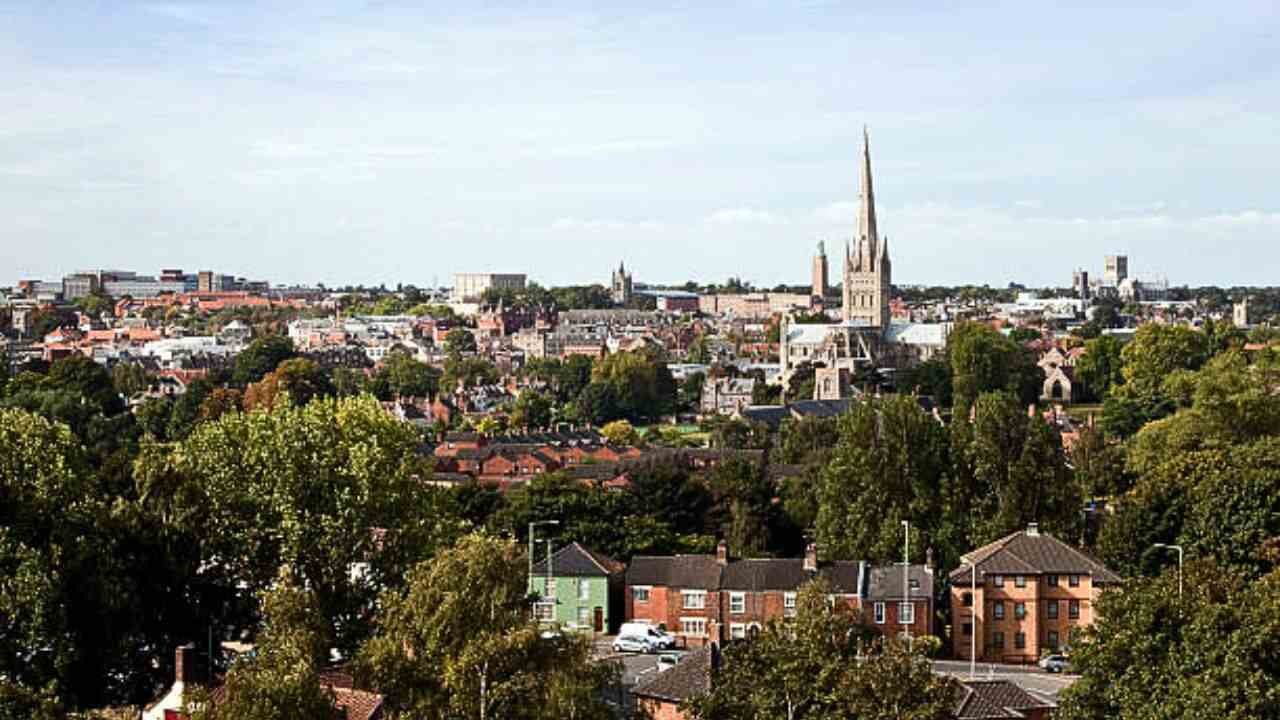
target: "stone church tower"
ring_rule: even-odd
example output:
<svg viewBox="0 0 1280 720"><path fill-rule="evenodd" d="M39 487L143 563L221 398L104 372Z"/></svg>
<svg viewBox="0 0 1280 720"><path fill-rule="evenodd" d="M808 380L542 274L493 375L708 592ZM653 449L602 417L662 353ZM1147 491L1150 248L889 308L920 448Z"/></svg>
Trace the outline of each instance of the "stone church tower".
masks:
<svg viewBox="0 0 1280 720"><path fill-rule="evenodd" d="M828 260L823 242L819 241L816 254L813 259L811 279L811 296L824 299L830 287L829 280Z"/></svg>
<svg viewBox="0 0 1280 720"><path fill-rule="evenodd" d="M843 278L843 317L845 321L883 329L888 328L890 313L889 303L891 280L891 265L887 248L887 238L880 238L877 228L868 135L864 127L864 142L861 175L861 197L857 231L852 246L847 246Z"/></svg>
<svg viewBox="0 0 1280 720"><path fill-rule="evenodd" d="M611 281L611 296L614 303L618 305L625 305L630 302L633 292L633 286L632 275L626 271L624 262L620 262L619 267L613 273Z"/></svg>

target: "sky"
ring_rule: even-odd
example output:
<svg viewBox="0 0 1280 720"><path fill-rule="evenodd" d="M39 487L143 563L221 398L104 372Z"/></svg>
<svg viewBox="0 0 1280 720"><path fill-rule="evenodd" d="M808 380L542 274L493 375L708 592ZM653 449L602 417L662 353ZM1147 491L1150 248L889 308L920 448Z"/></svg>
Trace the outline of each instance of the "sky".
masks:
<svg viewBox="0 0 1280 720"><path fill-rule="evenodd" d="M1267 2L1055 3L948 3L875 0L719 3L537 2L518 3L249 1L7 0L0 4L0 283L91 268L212 270L279 283L448 285L454 272L523 272L544 285L603 282L621 260L642 284L744 278L759 285L806 284L816 242L825 241L837 272L839 249L855 228L862 129L869 128L880 232L888 236L896 283L1069 285L1073 268L1100 274L1105 253L1129 254L1131 275L1190 285L1280 285L1280 3Z"/></svg>

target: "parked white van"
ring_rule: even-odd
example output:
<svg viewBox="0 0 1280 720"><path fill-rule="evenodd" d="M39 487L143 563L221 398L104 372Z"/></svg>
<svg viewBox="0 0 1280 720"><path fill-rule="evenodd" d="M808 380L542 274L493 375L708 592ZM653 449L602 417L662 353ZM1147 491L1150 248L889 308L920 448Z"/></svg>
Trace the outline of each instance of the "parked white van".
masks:
<svg viewBox="0 0 1280 720"><path fill-rule="evenodd" d="M666 632L656 625L646 622L629 622L622 624L618 632L619 636L627 636L631 635L643 637L649 640L659 649L673 649L676 645L676 637L670 633Z"/></svg>

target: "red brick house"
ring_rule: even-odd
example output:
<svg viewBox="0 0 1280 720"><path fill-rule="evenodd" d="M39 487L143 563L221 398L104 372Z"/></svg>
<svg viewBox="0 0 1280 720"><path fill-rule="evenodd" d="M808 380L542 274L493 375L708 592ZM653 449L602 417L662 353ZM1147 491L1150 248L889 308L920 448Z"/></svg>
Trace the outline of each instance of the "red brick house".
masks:
<svg viewBox="0 0 1280 720"><path fill-rule="evenodd" d="M626 575L625 617L629 621L638 620L663 625L691 646L744 638L754 629L773 619L788 617L795 611L799 589L810 580L820 576L831 584L833 599L861 611L864 622L886 635L910 631L915 636L931 634L933 626L933 572L925 566L912 565L907 572L905 586L901 566L873 567L864 562L841 561L818 564L816 547L810 546L804 558L728 560L726 545L722 541L715 555L639 556L633 559Z"/></svg>

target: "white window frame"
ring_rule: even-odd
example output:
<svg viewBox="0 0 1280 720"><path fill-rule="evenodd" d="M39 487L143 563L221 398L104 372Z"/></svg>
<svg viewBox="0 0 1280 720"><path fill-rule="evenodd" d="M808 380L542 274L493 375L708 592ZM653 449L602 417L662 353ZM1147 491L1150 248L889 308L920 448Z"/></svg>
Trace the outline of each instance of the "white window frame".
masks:
<svg viewBox="0 0 1280 720"><path fill-rule="evenodd" d="M746 610L746 596L745 592L729 592L729 610L730 614L745 614Z"/></svg>
<svg viewBox="0 0 1280 720"><path fill-rule="evenodd" d="M652 586L632 586L631 590L633 603L646 603L650 602ZM643 594L643 599L638 595Z"/></svg>
<svg viewBox="0 0 1280 720"><path fill-rule="evenodd" d="M797 605L797 593L793 592L784 592L783 597L784 615L790 617L796 615Z"/></svg>
<svg viewBox="0 0 1280 720"><path fill-rule="evenodd" d="M578 599L580 601L589 601L591 598L591 590L589 580L586 578L579 578Z"/></svg>
<svg viewBox="0 0 1280 720"><path fill-rule="evenodd" d="M873 608L873 612L874 622L877 624L884 624L886 621L886 604L883 602L875 602Z"/></svg>
<svg viewBox="0 0 1280 720"><path fill-rule="evenodd" d="M707 632L707 619L703 617L680 617L680 634L684 636L697 637L705 637Z"/></svg>
<svg viewBox="0 0 1280 720"><path fill-rule="evenodd" d="M682 609L694 609L701 610L706 608L706 591L698 590L684 590L681 592L682 598Z"/></svg>
<svg viewBox="0 0 1280 720"><path fill-rule="evenodd" d="M535 602L533 610L535 619L541 622L551 622L555 620L555 602Z"/></svg>
<svg viewBox="0 0 1280 720"><path fill-rule="evenodd" d="M588 606L579 606L577 609L577 613L576 622L579 627L591 627L591 608Z"/></svg>
<svg viewBox="0 0 1280 720"><path fill-rule="evenodd" d="M907 601L899 602L898 612L899 610L899 624L904 625L914 625L915 613L914 603Z"/></svg>
<svg viewBox="0 0 1280 720"><path fill-rule="evenodd" d="M730 623L730 639L737 640L741 640L746 638L746 625L739 623Z"/></svg>

